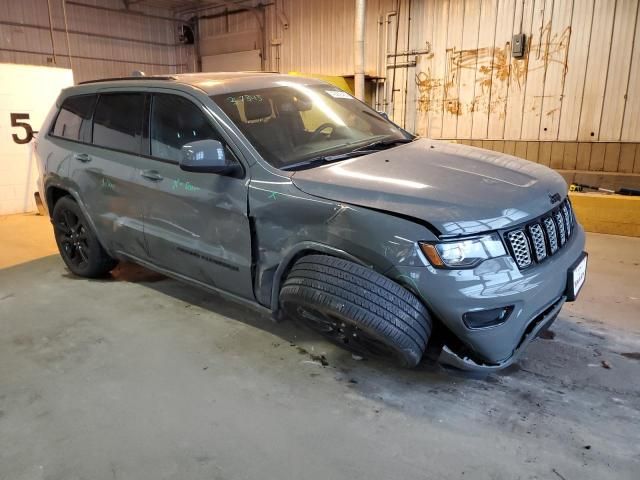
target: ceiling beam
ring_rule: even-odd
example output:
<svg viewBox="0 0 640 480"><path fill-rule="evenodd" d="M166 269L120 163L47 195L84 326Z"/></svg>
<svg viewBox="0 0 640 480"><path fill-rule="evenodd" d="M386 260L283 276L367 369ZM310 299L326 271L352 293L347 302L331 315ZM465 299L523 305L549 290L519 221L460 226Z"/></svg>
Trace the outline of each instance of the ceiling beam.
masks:
<svg viewBox="0 0 640 480"><path fill-rule="evenodd" d="M159 19L179 23L184 23L184 21L180 19L171 17L167 17L159 15L149 14L142 12L134 10L120 9L88 4L71 0L67 0L65 5L70 5L78 7L118 13L138 16L142 17Z"/></svg>

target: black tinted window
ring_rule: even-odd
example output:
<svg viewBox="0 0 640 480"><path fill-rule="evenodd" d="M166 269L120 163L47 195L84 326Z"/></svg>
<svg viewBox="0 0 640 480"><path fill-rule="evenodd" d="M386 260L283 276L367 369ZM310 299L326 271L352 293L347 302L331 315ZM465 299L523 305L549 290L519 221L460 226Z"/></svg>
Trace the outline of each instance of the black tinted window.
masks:
<svg viewBox="0 0 640 480"><path fill-rule="evenodd" d="M63 103L55 123L53 130L53 135L74 140L79 140L85 142L90 142L91 132L91 118L97 95L84 95L67 98Z"/></svg>
<svg viewBox="0 0 640 480"><path fill-rule="evenodd" d="M135 93L119 93L115 94L100 94L94 117L93 136L93 144L134 153L141 153L144 110L144 95Z"/></svg>
<svg viewBox="0 0 640 480"><path fill-rule="evenodd" d="M151 117L151 155L159 158L180 161L180 150L184 145L197 140L211 139L222 141L221 137L208 121L200 109L194 104L185 98L168 94L154 94Z"/></svg>

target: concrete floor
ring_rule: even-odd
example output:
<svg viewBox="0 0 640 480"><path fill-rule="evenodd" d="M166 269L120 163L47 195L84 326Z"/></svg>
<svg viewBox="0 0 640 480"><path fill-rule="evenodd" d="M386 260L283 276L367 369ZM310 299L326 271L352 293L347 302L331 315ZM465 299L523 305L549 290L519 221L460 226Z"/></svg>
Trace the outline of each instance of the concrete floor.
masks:
<svg viewBox="0 0 640 480"><path fill-rule="evenodd" d="M478 379L450 374L428 363L411 372L370 361L359 361L289 323L276 324L241 306L130 265L119 268L111 280L89 281L70 276L57 256L44 256L0 270L0 479L100 480L135 479L441 479L637 479L640 465L640 239L589 234L590 266L587 283L578 303L566 307L547 338L534 342L521 362L505 372ZM5 258L11 258L12 241L6 231L19 221L42 234L42 255L47 253L50 232L46 219L33 216L0 221L0 240ZM324 353L327 367L316 359Z"/></svg>

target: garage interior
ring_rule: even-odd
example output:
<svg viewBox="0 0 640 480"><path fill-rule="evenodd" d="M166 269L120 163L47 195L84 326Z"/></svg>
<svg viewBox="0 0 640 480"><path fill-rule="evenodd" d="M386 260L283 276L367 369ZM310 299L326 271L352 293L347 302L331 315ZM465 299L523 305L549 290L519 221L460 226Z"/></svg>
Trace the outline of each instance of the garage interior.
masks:
<svg viewBox="0 0 640 480"><path fill-rule="evenodd" d="M637 479L640 468L640 100L640 5L635 0L7 0L0 3L0 329L0 479L319 478ZM566 304L551 329L535 340L517 363L502 371L477 376L443 367L428 358L412 371L349 354L292 322L278 322L245 306L128 263L122 263L105 279L89 280L71 275L59 256L50 221L34 201L37 171L28 147L62 87L104 78L229 71L266 71L320 78L356 96L414 135L506 153L553 168L565 178L577 218L587 231L588 275L578 301Z"/></svg>

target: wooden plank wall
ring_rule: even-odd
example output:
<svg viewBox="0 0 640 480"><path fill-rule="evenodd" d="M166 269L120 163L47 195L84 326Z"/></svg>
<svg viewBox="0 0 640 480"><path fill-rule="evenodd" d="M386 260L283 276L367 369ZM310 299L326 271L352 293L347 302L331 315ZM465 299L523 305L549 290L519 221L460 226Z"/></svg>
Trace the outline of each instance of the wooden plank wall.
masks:
<svg viewBox="0 0 640 480"><path fill-rule="evenodd" d="M548 166L557 170L629 174L640 174L640 143L616 142L574 142L552 141L548 142L532 141L474 140L457 139L451 141L477 147L501 152L527 159Z"/></svg>
<svg viewBox="0 0 640 480"><path fill-rule="evenodd" d="M638 0L405 0L400 7L410 2L411 14L409 49L421 49L428 42L432 53L418 56L415 71L416 88L406 100L408 104L402 119L397 117L398 108L394 108L395 120L425 136L478 143L542 163L554 168L629 173L640 173L640 159L636 152L640 137L640 21ZM512 34L526 33L526 55L519 60L511 56ZM418 36L411 30L419 25L424 33Z"/></svg>

